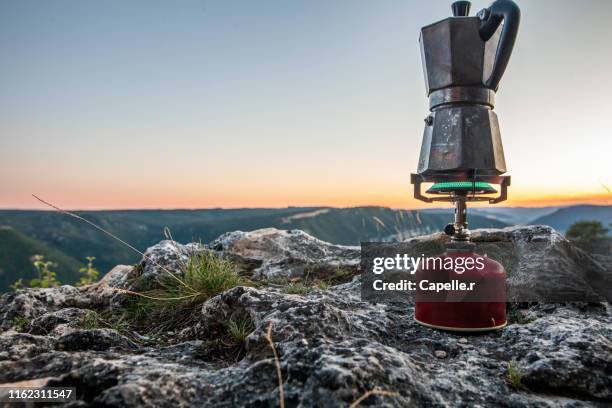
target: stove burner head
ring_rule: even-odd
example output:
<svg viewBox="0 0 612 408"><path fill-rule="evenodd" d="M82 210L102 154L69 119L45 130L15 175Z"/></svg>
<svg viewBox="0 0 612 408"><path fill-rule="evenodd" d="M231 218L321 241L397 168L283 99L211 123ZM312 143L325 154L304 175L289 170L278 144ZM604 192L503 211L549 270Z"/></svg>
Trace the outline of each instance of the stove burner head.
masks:
<svg viewBox="0 0 612 408"><path fill-rule="evenodd" d="M450 235L453 242L470 241L470 232L467 226L467 202L474 201L484 201L494 204L503 201L507 198L507 189L510 184L510 176L472 176L470 181L465 181L465 176L449 175L442 177L425 177L419 174L411 174L411 182L414 186L414 198L430 203L438 201L451 202L455 205L455 219L453 224L446 225L445 232ZM422 183L434 183L426 192L425 196L421 191ZM491 184L499 184L499 193Z"/></svg>
<svg viewBox="0 0 612 408"><path fill-rule="evenodd" d="M438 176L429 177L418 174L411 174L411 183L414 187L414 197L418 200L430 203L435 201L454 202L458 200L487 202L494 204L504 201L507 197L507 190L510 185L510 176L472 176L464 174L460 175L448 174L442 177ZM422 192L421 186L425 183L434 183L426 191ZM492 186L497 184L499 189ZM490 196L495 193L497 196Z"/></svg>
<svg viewBox="0 0 612 408"><path fill-rule="evenodd" d="M497 193L497 190L488 183L480 181L470 182L472 181L460 181L458 182L440 182L436 183L429 188L425 193L432 194L449 194L453 193L492 194Z"/></svg>

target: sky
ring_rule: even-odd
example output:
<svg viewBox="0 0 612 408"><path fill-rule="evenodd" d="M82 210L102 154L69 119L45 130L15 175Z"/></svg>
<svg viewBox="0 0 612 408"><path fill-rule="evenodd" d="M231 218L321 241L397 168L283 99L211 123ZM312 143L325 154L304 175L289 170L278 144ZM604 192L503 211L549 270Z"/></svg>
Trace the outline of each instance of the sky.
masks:
<svg viewBox="0 0 612 408"><path fill-rule="evenodd" d="M427 206L411 197L410 173L416 170L425 117L428 112L418 41L420 27L450 16L450 1L362 0L297 0L65 1L0 0L0 208L44 208L30 194L36 194L60 206L73 209L334 206L380 205L398 208L417 208ZM495 102L511 181L509 206L537 206L582 203L612 204L612 137L610 123L612 112L611 0L528 0L518 2L523 12L518 40ZM472 14L490 2L472 1Z"/></svg>

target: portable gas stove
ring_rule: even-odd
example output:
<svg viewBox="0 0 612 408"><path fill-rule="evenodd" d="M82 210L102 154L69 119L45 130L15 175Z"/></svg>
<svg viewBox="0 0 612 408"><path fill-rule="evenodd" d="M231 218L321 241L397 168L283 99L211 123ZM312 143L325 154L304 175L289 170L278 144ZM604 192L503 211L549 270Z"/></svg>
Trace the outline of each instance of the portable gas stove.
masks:
<svg viewBox="0 0 612 408"><path fill-rule="evenodd" d="M420 37L421 53L430 108L430 113L425 119L425 127L417 172L411 175L415 198L425 202L444 201L453 203L455 207L454 222L446 226L444 231L451 239L444 257L481 257L474 252L467 221L467 201L484 201L495 204L506 200L511 177L503 174L507 171L497 116L493 110L495 95L513 49L520 20L520 10L512 0L498 0L474 16L469 16L470 1L458 1L452 4L453 16L422 28ZM506 325L505 288L506 272L500 263L485 257L484 270L460 275L462 279L477 277L489 291L493 291L493 301L424 301L417 296L414 319L421 324L439 329L466 331L482 331L500 329ZM442 271L422 270L416 274L432 275ZM426 183L433 183L423 195L421 186Z"/></svg>

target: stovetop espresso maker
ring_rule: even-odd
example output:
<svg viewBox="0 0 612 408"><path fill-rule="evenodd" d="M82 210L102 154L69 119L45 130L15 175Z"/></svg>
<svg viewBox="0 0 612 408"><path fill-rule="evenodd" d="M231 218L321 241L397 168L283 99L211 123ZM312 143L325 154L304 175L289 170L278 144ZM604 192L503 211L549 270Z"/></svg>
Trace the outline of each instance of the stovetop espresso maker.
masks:
<svg viewBox="0 0 612 408"><path fill-rule="evenodd" d="M512 0L497 0L474 16L469 16L470 1L457 1L452 4L453 16L421 28L420 38L421 53L430 112L426 119L417 172L411 175L415 198L425 202L444 201L455 203L455 220L443 229L452 239L446 250L474 255L467 223L467 201L487 201L492 204L506 200L511 177L503 174L507 172L497 115L494 111L495 95L510 58L516 40L520 19L520 10ZM415 318L422 324L448 329L488 330L505 326L505 302L481 303L471 308L467 303L440 305L417 301ZM485 273L502 274L505 282L505 272L499 263L489 259L490 263ZM433 183L424 194L421 185L425 183ZM458 320L452 316L468 315ZM492 185L498 185L499 191Z"/></svg>

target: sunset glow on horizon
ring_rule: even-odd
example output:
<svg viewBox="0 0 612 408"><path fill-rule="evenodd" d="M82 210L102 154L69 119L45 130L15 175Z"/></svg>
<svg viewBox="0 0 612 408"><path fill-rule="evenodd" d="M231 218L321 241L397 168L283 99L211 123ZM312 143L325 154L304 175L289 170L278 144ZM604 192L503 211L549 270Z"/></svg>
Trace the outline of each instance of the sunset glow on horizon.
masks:
<svg viewBox="0 0 612 408"><path fill-rule="evenodd" d="M381 197L366 196L358 197L324 196L317 198L303 196L292 198L270 195L258 198L254 197L237 197L230 201L217 201L194 197L188 197L184 200L179 197L150 197L150 201L134 200L132 196L124 197L115 196L110 199L103 199L87 201L80 197L73 198L60 196L53 194L41 195L42 198L66 210L122 210L145 209L186 209L233 208L274 208L297 207L331 207L344 208L374 206L380 206L399 209L452 208L448 203L426 204L412 198L410 194L411 190L407 190L407 194ZM564 194L540 196L528 194L516 197L512 195L506 202L495 205L499 207L533 207L564 206L584 204L601 205L607 206L612 204L612 199L609 194L600 193L584 194ZM38 201L31 195L28 202L4 209L34 209L47 210L50 208ZM469 207L495 207L485 203L471 203ZM243 205L244 201L251 204Z"/></svg>
<svg viewBox="0 0 612 408"><path fill-rule="evenodd" d="M39 2L14 0L0 3L0 85L4 91L0 94L0 209L47 209L32 197L34 193L66 209L177 209L309 206L351 207L372 205L411 209L431 207L412 198L410 174L416 170L427 106L418 42L419 28L450 15L450 0L414 3L397 0L336 2L230 1L187 0L179 3L139 1L82 2L78 1ZM612 142L607 112L612 112L612 54L601 49L602 38L612 38L611 1L520 1L524 16L517 44L496 100L508 172L513 177L508 200L498 206L542 207L581 204L612 205ZM473 1L472 12L488 5L490 1ZM573 30L560 30L570 23Z"/></svg>

